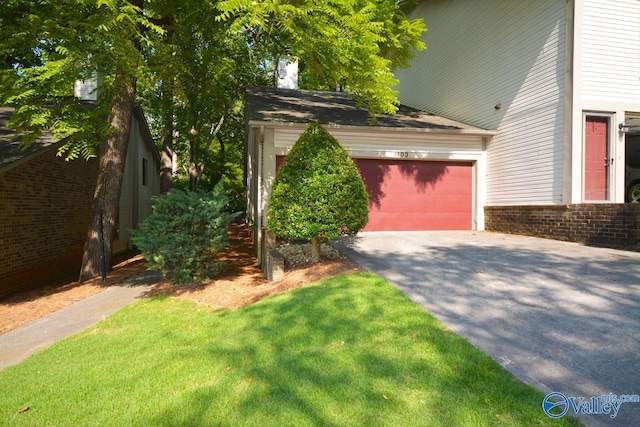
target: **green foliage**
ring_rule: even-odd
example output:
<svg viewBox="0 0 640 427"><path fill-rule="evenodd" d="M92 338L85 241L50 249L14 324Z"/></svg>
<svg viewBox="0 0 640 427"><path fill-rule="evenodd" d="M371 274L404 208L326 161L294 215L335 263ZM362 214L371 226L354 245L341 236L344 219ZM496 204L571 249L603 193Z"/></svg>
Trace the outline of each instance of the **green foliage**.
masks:
<svg viewBox="0 0 640 427"><path fill-rule="evenodd" d="M311 123L292 148L287 156L286 163L279 170L273 186L267 217L268 230L279 236L300 239L311 239L317 237L331 239L343 233L353 235L365 226L368 220L369 197L362 179L354 162L336 140L319 123Z"/></svg>
<svg viewBox="0 0 640 427"><path fill-rule="evenodd" d="M248 46L244 32L229 32L230 22L215 21L218 12L214 4L200 1L187 4L183 2L167 2L158 13L171 18L165 26L166 32L156 45L163 48L145 51L145 55L148 71L140 81L140 96L146 113L156 118L150 122L158 135L164 135L163 144L172 148L177 155L177 174L174 179L180 186L185 180L191 189L198 188L206 191L222 180L225 184L232 203L244 210L246 203L234 203L243 196L238 192L231 194L232 190L243 186L242 169L238 175L237 169L242 168L244 143L244 92L248 85L268 85L270 81L262 64L262 56ZM196 178L194 170L200 171Z"/></svg>
<svg viewBox="0 0 640 427"><path fill-rule="evenodd" d="M287 53L299 58L302 87L308 89L349 91L375 114L396 111L393 70L407 65L414 53L424 47L420 37L424 31L423 20L408 20L406 16L414 1L346 0L342 1L304 0L294 2L233 0L210 2L197 1L97 0L41 1L11 0L4 3L0 21L0 104L16 106L11 125L21 136L25 147L45 132L50 132L58 139L66 138L60 154L69 158L96 156L99 143L113 130L104 122L120 82L116 74L138 76L140 100L157 135L175 135L175 151L186 168L181 171L187 175L192 162L209 185L223 179L242 185L229 163L241 164L244 133L243 100L246 85L273 85L273 67L280 55ZM102 77L99 100L93 109L88 109L72 97L74 81L92 77L97 71Z"/></svg>
<svg viewBox="0 0 640 427"><path fill-rule="evenodd" d="M426 28L422 19L409 20L405 14L412 9L413 2L381 0L302 0L291 3L274 0L267 0L256 2L248 0L225 0L218 3L219 20L232 22L231 30L248 34L250 44L260 45L275 58L279 55L288 53L299 58L301 78L306 89L333 90L343 90L350 93L369 108L371 114L392 113L397 110L397 92L391 88L398 83L392 72L399 67L406 67L416 51L424 49L424 43L420 39Z"/></svg>
<svg viewBox="0 0 640 427"><path fill-rule="evenodd" d="M220 272L224 264L214 260L216 253L228 245L228 225L236 215L223 211L228 201L222 185L217 185L211 193L199 193L175 189L163 198L156 198L153 213L140 226L140 230L132 230L133 241L143 253L151 269L162 272L165 276L171 276L173 282L180 283L210 277Z"/></svg>
<svg viewBox="0 0 640 427"><path fill-rule="evenodd" d="M114 75L137 75L140 70L140 47L150 48L151 42L150 36L161 34L163 30L149 20L136 1L112 0L76 0L61 2L45 0L34 2L16 0L4 5L0 21L0 105L12 105L16 110L10 124L22 137L21 143L25 148L43 134L50 132L55 139L66 139L59 153L68 159L97 156L97 147L107 134L114 132L105 119L111 104L122 83ZM91 79L98 70L103 77L97 101L89 107L73 97L74 81Z"/></svg>

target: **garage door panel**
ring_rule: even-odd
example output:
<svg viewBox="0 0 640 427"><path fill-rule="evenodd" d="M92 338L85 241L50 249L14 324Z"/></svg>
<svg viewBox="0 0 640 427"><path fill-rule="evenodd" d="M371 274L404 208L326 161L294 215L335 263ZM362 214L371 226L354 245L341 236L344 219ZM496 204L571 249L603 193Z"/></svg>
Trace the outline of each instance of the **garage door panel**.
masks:
<svg viewBox="0 0 640 427"><path fill-rule="evenodd" d="M376 159L355 159L371 198L370 211L370 218L365 230L370 231L393 230L440 230L471 229L472 219L472 162L446 162Z"/></svg>
<svg viewBox="0 0 640 427"><path fill-rule="evenodd" d="M424 230L424 226L425 222L430 223L442 224L436 230L465 230L470 228L468 215L465 213L456 214L452 215L424 214L415 213L411 214L403 213L398 214L394 213L382 213L371 217L364 231L409 231Z"/></svg>
<svg viewBox="0 0 640 427"><path fill-rule="evenodd" d="M456 230L468 230L472 228L472 162L399 160L389 159L354 159L360 171L370 196L370 210L369 221L364 231ZM277 155L276 168L282 165L284 158Z"/></svg>
<svg viewBox="0 0 640 427"><path fill-rule="evenodd" d="M418 195L422 197L404 194L402 195L394 194L386 194L380 202L381 205L384 200L384 212L409 212L416 211L418 205L428 205L428 209L420 210L418 212L426 214L432 211L459 212L467 212L469 208L467 201L467 197L459 195ZM374 206L376 210L380 210L380 206ZM377 205L373 201L371 205Z"/></svg>

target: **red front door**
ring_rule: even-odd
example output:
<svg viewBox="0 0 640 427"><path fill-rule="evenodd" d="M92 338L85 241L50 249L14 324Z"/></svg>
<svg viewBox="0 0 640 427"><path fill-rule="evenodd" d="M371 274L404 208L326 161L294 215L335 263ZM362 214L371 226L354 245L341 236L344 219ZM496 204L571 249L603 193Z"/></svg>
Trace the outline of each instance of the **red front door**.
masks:
<svg viewBox="0 0 640 427"><path fill-rule="evenodd" d="M585 200L597 201L602 200L608 200L608 185L609 143L608 139L609 129L609 117L587 116L585 122L585 168L584 172L585 186Z"/></svg>

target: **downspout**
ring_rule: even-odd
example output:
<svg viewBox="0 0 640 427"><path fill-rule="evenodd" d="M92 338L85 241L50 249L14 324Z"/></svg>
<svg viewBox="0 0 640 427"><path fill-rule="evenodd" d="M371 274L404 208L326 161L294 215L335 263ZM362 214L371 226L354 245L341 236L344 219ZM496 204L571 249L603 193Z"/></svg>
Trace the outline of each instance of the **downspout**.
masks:
<svg viewBox="0 0 640 427"><path fill-rule="evenodd" d="M576 92L575 88L576 80L575 72L576 68L576 19L577 7L583 7L582 1L578 6L575 0L568 0L566 10L565 51L564 90L563 97L564 101L563 120L564 131L563 134L563 177L562 204L570 204L576 202L575 195L576 184L574 174L574 158L575 154L574 139L574 109Z"/></svg>
<svg viewBox="0 0 640 427"><path fill-rule="evenodd" d="M132 223L130 224L133 229L137 229L139 220L139 205L140 201L139 190L139 186L142 182L142 173L143 173L141 164L142 160L142 156L140 156L139 145L141 142L138 137L138 125L137 120L138 119L132 118L132 124L131 129L135 129L137 132L132 132L133 136L130 141L129 147L132 148L130 165L131 165L133 178L132 182L134 183L131 194L132 206ZM128 247L131 243L131 239L129 238L127 242Z"/></svg>
<svg viewBox="0 0 640 427"><path fill-rule="evenodd" d="M257 245L257 251L258 265L262 264L263 248L263 243L264 239L262 227L263 209L263 179L262 175L264 160L264 125L260 125L258 136L258 144L257 181L257 185L258 187L256 209L257 209L256 222L257 234L258 238Z"/></svg>

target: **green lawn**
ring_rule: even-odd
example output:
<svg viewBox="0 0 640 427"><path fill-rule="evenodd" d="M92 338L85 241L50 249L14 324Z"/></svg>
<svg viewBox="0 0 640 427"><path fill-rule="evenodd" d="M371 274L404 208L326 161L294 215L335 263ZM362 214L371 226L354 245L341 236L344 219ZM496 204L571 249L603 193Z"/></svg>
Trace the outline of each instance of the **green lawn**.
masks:
<svg viewBox="0 0 640 427"><path fill-rule="evenodd" d="M572 419L550 420L541 409L543 394L517 381L499 365L452 332L378 276L366 272L339 276L232 311L214 311L182 299L160 298L141 300L87 330L0 372L0 425L117 425L383 425L396 426L419 425L473 426L514 425L579 425ZM18 414L25 405L30 410Z"/></svg>

